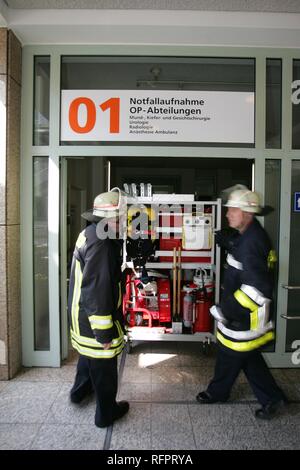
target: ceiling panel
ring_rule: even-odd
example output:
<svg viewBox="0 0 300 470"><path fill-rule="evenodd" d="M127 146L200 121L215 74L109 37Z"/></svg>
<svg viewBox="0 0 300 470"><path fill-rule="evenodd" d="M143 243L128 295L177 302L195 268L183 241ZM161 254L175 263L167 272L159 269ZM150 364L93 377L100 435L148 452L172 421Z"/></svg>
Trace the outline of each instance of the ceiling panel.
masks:
<svg viewBox="0 0 300 470"><path fill-rule="evenodd" d="M10 8L17 9L119 9L124 10L128 9L169 10L185 10L228 11L238 11L298 13L300 12L300 4L299 0L264 0L266 1L256 0L249 1L241 0L171 0L134 0L3 0Z"/></svg>

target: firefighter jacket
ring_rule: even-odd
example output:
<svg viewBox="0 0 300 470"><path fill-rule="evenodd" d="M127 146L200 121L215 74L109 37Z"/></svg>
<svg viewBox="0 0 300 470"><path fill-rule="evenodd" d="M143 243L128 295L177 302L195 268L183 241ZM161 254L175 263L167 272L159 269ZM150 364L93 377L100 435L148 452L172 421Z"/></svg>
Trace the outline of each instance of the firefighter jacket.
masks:
<svg viewBox="0 0 300 470"><path fill-rule="evenodd" d="M70 278L68 306L68 311L71 333L71 341L73 346L81 355L102 359L115 357L122 351L124 338L121 306L122 302L121 285L121 272L120 241L110 239L100 240L96 233L96 226L94 222L81 232L77 240L73 255ZM104 350L102 344L112 342L110 349Z"/></svg>
<svg viewBox="0 0 300 470"><path fill-rule="evenodd" d="M218 322L217 339L223 346L237 352L247 352L259 348L274 338L273 325L271 318L270 310L273 286L271 274L268 267L268 259L270 255L271 245L267 234L255 217L244 233L238 235L235 239L234 244L227 256L220 306L225 319L224 323Z"/></svg>

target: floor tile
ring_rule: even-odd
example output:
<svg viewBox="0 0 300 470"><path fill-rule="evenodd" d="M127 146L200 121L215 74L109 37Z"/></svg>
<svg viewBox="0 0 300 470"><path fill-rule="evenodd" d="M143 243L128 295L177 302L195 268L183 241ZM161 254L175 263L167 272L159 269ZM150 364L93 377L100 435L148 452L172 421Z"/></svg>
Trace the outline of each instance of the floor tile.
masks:
<svg viewBox="0 0 300 470"><path fill-rule="evenodd" d="M205 383L191 384L184 384L185 392L185 400L186 402L190 402L190 404L197 404L196 397L200 391L202 391L206 389L207 385L206 381Z"/></svg>
<svg viewBox="0 0 300 470"><path fill-rule="evenodd" d="M136 401L141 402L151 402L151 384L139 383L122 383L118 395L118 400Z"/></svg>
<svg viewBox="0 0 300 470"><path fill-rule="evenodd" d="M196 402L196 394L205 389L213 375L215 364L214 345L208 353L204 355L201 343L148 341L135 343L131 353L119 358L119 365L125 358L125 365L119 388L118 400L127 400L131 403L129 413L113 425L110 450L124 449L131 450L149 449L156 450L224 449L244 450L249 449L300 449L300 373L300 369L271 369L272 374L289 399L295 402L288 405L272 421L260 421L255 418L254 413L259 406L243 372L238 378L233 387L230 401L225 404L201 405ZM94 395L90 396L79 405L70 404L69 393L76 371L77 353L73 353L61 368L26 368L13 380L0 383L0 449L82 449L86 450L103 449L107 429L95 428L94 419L96 405Z"/></svg>
<svg viewBox="0 0 300 470"><path fill-rule="evenodd" d="M291 403L286 406L281 407L276 416L274 416L272 420L259 420L255 419L260 426L267 426L270 428L275 427L278 425L285 425L287 426L300 425L300 403L293 404L295 403ZM254 415L255 410L259 408L259 405L254 405L250 404L251 409Z"/></svg>
<svg viewBox="0 0 300 470"><path fill-rule="evenodd" d="M0 395L0 419L2 423L32 423L43 423L45 420L53 403L59 392L61 385L56 383L34 382L13 382L13 381L7 385Z"/></svg>
<svg viewBox="0 0 300 470"><path fill-rule="evenodd" d="M294 401L300 401L300 385L298 386L297 384L293 383L288 383L290 384L285 383L280 385L281 388L289 400Z"/></svg>
<svg viewBox="0 0 300 470"><path fill-rule="evenodd" d="M183 353L179 355L179 359L181 366L190 367L192 366L199 367L201 366L213 373L215 363L215 359L208 359L202 356L194 355Z"/></svg>
<svg viewBox="0 0 300 470"><path fill-rule="evenodd" d="M231 391L230 398L230 402L243 401L245 401L256 402L257 400L249 384L247 383L238 383L236 382L233 387Z"/></svg>
<svg viewBox="0 0 300 470"><path fill-rule="evenodd" d="M96 407L95 397L92 395L83 400L80 404L74 404L70 402L69 397L70 385L64 383L58 395L52 405L46 418L46 423L57 424L81 424L81 423L93 425Z"/></svg>
<svg viewBox="0 0 300 470"><path fill-rule="evenodd" d="M11 382L7 381L0 381L0 394L3 389L4 391L4 388Z"/></svg>
<svg viewBox="0 0 300 470"><path fill-rule="evenodd" d="M129 367L125 366L123 371L122 378L122 383L140 383L151 384L151 370L146 368L133 367Z"/></svg>
<svg viewBox="0 0 300 470"><path fill-rule="evenodd" d="M248 426L234 425L227 424L225 433L223 426L211 425L201 425L194 429L194 433L196 444L196 448L199 450L257 450L269 449L269 445L266 441L265 436L262 430L255 426Z"/></svg>
<svg viewBox="0 0 300 470"><path fill-rule="evenodd" d="M280 385L282 384L291 382L291 380L287 378L286 374L285 373L285 369L281 369L272 368L270 371L272 375L278 384Z"/></svg>
<svg viewBox="0 0 300 470"><path fill-rule="evenodd" d="M212 377L211 371L206 368L204 367L206 366L181 366L181 373L185 384L199 384L206 383L208 384Z"/></svg>
<svg viewBox="0 0 300 470"><path fill-rule="evenodd" d="M68 424L60 425L47 423L40 428L37 436L34 440L31 448L34 450L99 450L103 449L104 442L106 434L106 428L101 429L96 427L92 424L88 425L86 424L76 425Z"/></svg>
<svg viewBox="0 0 300 470"><path fill-rule="evenodd" d="M169 433L173 433L180 430L180 432L189 431L192 429L191 421L188 406L184 404L176 404L176 407L172 404L157 404L153 403L151 406L151 425L152 433L154 430L158 430L162 433L168 434Z"/></svg>
<svg viewBox="0 0 300 470"><path fill-rule="evenodd" d="M173 384L175 383L180 384L184 384L183 373L182 368L172 367L167 368L165 367L158 367L156 368L151 370L151 379L152 383L156 383Z"/></svg>
<svg viewBox="0 0 300 470"><path fill-rule="evenodd" d="M265 439L272 450L300 450L300 425L296 425L282 426L277 423L276 426L268 427L268 429L264 428L265 435Z"/></svg>
<svg viewBox="0 0 300 470"><path fill-rule="evenodd" d="M300 368L298 367L299 368L287 369L283 369L283 373L286 378L286 382L289 383L294 383L300 385Z"/></svg>
<svg viewBox="0 0 300 470"><path fill-rule="evenodd" d="M76 365L64 365L60 368L23 368L21 372L12 380L15 382L41 382L39 381L48 382L73 382L75 377L76 369Z"/></svg>
<svg viewBox="0 0 300 470"><path fill-rule="evenodd" d="M32 443L41 425L39 424L30 424L0 424L0 450L26 450L30 449Z"/></svg>
<svg viewBox="0 0 300 470"><path fill-rule="evenodd" d="M152 383L151 396L151 401L153 402L184 401L186 400L186 390L184 384L179 384L175 383L171 384L167 387L164 383Z"/></svg>
<svg viewBox="0 0 300 470"><path fill-rule="evenodd" d="M176 430L167 432L167 434L159 429L152 430L152 450L195 450L196 446L192 430L184 431L180 427Z"/></svg>
<svg viewBox="0 0 300 470"><path fill-rule="evenodd" d="M122 419L115 422L113 426L112 438L111 440L110 449L126 450L127 449L131 450L136 449L136 450L143 449L151 449L151 433L150 412L151 404L131 403L129 411Z"/></svg>
<svg viewBox="0 0 300 470"><path fill-rule="evenodd" d="M208 425L215 425L226 426L226 425L243 423L244 426L255 425L255 419L249 404L231 404L227 403L225 404L214 404L208 405L204 404L188 405L191 417L191 419L194 429L205 424Z"/></svg>
<svg viewBox="0 0 300 470"><path fill-rule="evenodd" d="M138 434L125 432L120 433L116 434L113 432L111 443L109 450L151 450L151 434L150 430L142 429Z"/></svg>
<svg viewBox="0 0 300 470"><path fill-rule="evenodd" d="M180 367L180 359L177 353L165 352L153 352L140 355L139 364L150 369L168 367L166 368Z"/></svg>

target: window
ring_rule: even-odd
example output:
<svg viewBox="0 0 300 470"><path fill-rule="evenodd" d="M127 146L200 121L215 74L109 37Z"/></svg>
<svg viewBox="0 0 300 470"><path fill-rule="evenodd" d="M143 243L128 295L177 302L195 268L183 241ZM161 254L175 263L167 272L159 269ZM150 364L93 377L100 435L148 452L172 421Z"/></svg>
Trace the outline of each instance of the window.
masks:
<svg viewBox="0 0 300 470"><path fill-rule="evenodd" d="M266 64L266 137L266 148L281 148L281 112L282 90L282 63L281 59L267 59Z"/></svg>
<svg viewBox="0 0 300 470"><path fill-rule="evenodd" d="M34 340L35 350L46 351L50 349L49 324L49 301L48 278L48 157L34 157L33 164L34 191L33 196L33 252L34 274Z"/></svg>
<svg viewBox="0 0 300 470"><path fill-rule="evenodd" d="M293 60L293 85L294 85L292 93L293 93L292 100L292 149L300 149L300 60Z"/></svg>
<svg viewBox="0 0 300 470"><path fill-rule="evenodd" d="M49 109L50 87L50 57L46 56L36 56L34 62L34 114L33 137L33 145L38 146L49 145Z"/></svg>

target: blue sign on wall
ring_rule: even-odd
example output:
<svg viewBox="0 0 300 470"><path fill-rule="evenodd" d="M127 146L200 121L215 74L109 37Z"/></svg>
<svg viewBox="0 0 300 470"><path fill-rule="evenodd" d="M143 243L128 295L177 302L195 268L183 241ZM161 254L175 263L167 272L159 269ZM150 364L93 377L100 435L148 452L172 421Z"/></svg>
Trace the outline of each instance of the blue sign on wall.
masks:
<svg viewBox="0 0 300 470"><path fill-rule="evenodd" d="M295 192L294 195L294 212L300 212L300 192Z"/></svg>

